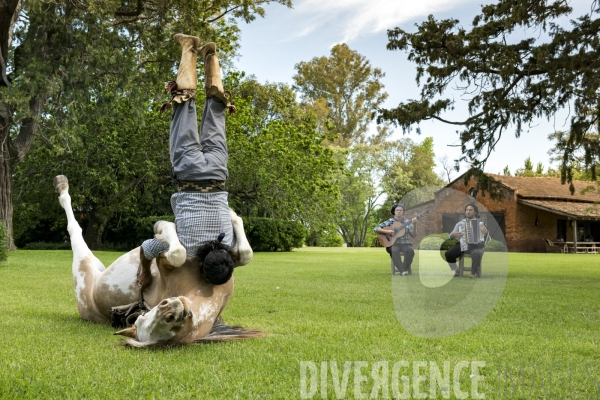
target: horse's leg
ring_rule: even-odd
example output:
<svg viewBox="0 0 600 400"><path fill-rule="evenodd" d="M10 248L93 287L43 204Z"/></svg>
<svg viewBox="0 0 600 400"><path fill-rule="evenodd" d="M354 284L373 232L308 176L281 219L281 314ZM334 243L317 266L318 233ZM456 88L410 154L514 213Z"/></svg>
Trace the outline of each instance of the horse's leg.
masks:
<svg viewBox="0 0 600 400"><path fill-rule="evenodd" d="M153 283L154 280L151 271L152 260L157 258L161 253L165 257L170 265L170 269L179 268L185 263L186 257L186 251L179 241L174 224L166 221L157 221L154 226L155 238L143 242L140 248L139 259L139 267L137 277L137 282L142 292Z"/></svg>
<svg viewBox="0 0 600 400"><path fill-rule="evenodd" d="M106 317L99 312L95 304L94 297L94 288L97 277L105 270L104 266L92 253L85 242L82 235L82 230L74 216L71 204L71 200L68 190L68 181L66 176L60 175L54 178L54 185L59 195L59 202L65 211L68 223L67 229L69 233L73 255L72 271L75 287L75 291L79 313L83 319L99 322L106 322Z"/></svg>
<svg viewBox="0 0 600 400"><path fill-rule="evenodd" d="M152 284L151 266L152 260L148 260L145 256L144 251L142 247L140 247L140 263L139 270L137 278L137 282L140 287L140 291L143 291Z"/></svg>
<svg viewBox="0 0 600 400"><path fill-rule="evenodd" d="M247 264L251 261L253 256L253 252L245 234L243 223L243 221L234 211L230 209L230 212L235 239L234 258L235 266L243 266Z"/></svg>
<svg viewBox="0 0 600 400"><path fill-rule="evenodd" d="M164 254L170 265L176 268L180 267L185 263L187 255L186 249L181 244L177 236L175 224L167 221L157 221L154 226L155 238L160 241L169 245L168 251Z"/></svg>

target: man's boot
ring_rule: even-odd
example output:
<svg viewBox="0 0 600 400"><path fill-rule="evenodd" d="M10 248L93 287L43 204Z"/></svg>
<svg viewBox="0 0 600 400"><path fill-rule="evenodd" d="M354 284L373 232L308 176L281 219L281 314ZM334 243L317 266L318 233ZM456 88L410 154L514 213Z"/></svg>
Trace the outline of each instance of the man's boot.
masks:
<svg viewBox="0 0 600 400"><path fill-rule="evenodd" d="M229 109L230 113L236 112L232 102L228 101L226 93L231 94L223 89L221 72L217 54L216 51L216 44L213 42L209 42L200 48L199 52L204 61L206 97L215 97L222 101Z"/></svg>
<svg viewBox="0 0 600 400"><path fill-rule="evenodd" d="M173 101L179 103L183 102L195 97L195 91L197 87L197 54L200 41L198 37L181 34L176 34L173 38L182 46L182 54L177 76L176 81L176 86L175 90L171 90L173 97Z"/></svg>

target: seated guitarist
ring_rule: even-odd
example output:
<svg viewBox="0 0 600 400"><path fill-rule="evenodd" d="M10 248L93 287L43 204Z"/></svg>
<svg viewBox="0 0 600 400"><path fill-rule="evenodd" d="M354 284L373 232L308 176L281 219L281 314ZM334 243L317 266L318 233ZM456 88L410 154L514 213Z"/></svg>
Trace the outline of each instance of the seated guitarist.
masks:
<svg viewBox="0 0 600 400"><path fill-rule="evenodd" d="M417 233L416 222L418 218L414 218L410 221L404 217L404 204L396 204L391 209L391 213L393 217L376 226L374 230L376 234L382 234L391 238L398 232L394 232L394 225L399 226L407 222L410 222L404 229L404 234L398 237L392 245L385 249L391 255L395 268L403 275L409 275L411 272L411 265L415 254L411 244L409 242L409 235L414 238ZM404 261L403 263L400 254L404 252Z"/></svg>

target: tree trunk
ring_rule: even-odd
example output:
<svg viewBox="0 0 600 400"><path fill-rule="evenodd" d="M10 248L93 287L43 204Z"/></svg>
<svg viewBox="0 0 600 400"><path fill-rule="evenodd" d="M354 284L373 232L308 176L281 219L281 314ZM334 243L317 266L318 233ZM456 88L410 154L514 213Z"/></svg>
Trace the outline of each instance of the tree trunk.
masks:
<svg viewBox="0 0 600 400"><path fill-rule="evenodd" d="M11 144L9 134L11 125L9 111L5 103L0 100L0 222L6 226L8 235L8 247L10 251L15 249L14 243L12 219L13 214L12 191L12 178L13 164L12 156L10 149ZM7 76L6 77L8 55L8 51L12 36L12 32L21 3L21 0L0 0L0 85L10 87Z"/></svg>
<svg viewBox="0 0 600 400"><path fill-rule="evenodd" d="M13 29L22 5L21 0L0 0L0 86L10 86L10 85L6 76L8 61L8 52L12 39Z"/></svg>
<svg viewBox="0 0 600 400"><path fill-rule="evenodd" d="M84 239L88 246L92 250L98 250L102 248L102 235L108 221L107 219L98 216L94 213L90 213L90 218L89 223L86 229Z"/></svg>
<svg viewBox="0 0 600 400"><path fill-rule="evenodd" d="M10 112L6 104L0 101L0 123L3 128L0 129L0 219L7 227L10 251L16 249L13 236L13 229L12 174L19 162L21 162L31 147L37 131L39 127L39 123L32 117L23 119L21 123L19 133L13 141L10 136L10 128L12 125L10 118ZM45 100L31 99L29 103L32 114L39 118L41 114L43 106Z"/></svg>
<svg viewBox="0 0 600 400"><path fill-rule="evenodd" d="M8 126L0 131L0 214L0 223L2 223L6 226L8 235L8 250L14 250L15 248L13 234L13 227L12 223L13 219L12 186L12 170L11 161L9 153Z"/></svg>

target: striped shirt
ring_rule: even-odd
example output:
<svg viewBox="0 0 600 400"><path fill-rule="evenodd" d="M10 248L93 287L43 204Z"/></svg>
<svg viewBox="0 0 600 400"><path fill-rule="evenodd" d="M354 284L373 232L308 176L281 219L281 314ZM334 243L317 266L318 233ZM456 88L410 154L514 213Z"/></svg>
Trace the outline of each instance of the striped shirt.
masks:
<svg viewBox="0 0 600 400"><path fill-rule="evenodd" d="M220 233L226 233L222 243L231 247L235 244L231 219L228 203L228 193L223 191L211 193L191 192L178 192L173 194L171 198L171 204L175 217L176 230L179 240L186 250L188 257L196 258L198 249L202 244L216 239ZM146 259L156 258L162 252L168 250L169 245L155 239L145 240L142 246Z"/></svg>

